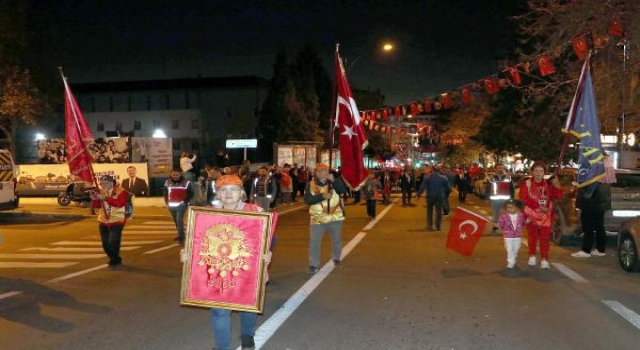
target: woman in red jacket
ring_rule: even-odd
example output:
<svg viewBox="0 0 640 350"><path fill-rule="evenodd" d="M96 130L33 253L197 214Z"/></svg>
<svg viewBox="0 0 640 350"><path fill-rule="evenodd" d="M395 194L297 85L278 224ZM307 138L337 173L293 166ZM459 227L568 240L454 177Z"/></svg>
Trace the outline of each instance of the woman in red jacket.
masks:
<svg viewBox="0 0 640 350"><path fill-rule="evenodd" d="M114 177L110 175L102 175L99 180L100 192L91 192L92 204L93 208L100 208L98 214L99 230L103 249L109 258L109 268L114 269L118 268L122 263L122 258L119 256L122 232L126 222L125 212L125 208L128 198L127 193L121 186L117 185Z"/></svg>
<svg viewBox="0 0 640 350"><path fill-rule="evenodd" d="M546 171L546 167L543 162L538 161L533 164L530 169L532 174L532 178L526 180L524 184L520 186L520 199L524 204L528 222L527 226L528 234L529 256L528 265L535 266L537 262L536 253L538 241L540 242L541 269L550 269L548 258L551 230L552 225L555 220L553 205L553 200L562 198L563 194L560 184L557 178L553 177L548 181L543 178Z"/></svg>

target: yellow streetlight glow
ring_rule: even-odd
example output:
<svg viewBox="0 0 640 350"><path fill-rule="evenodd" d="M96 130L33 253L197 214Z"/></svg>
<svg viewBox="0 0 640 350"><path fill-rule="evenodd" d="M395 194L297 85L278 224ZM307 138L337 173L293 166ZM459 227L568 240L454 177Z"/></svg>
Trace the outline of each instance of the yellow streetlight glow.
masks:
<svg viewBox="0 0 640 350"><path fill-rule="evenodd" d="M393 50L394 46L392 44L388 43L387 43L383 45L383 50L385 51L389 51Z"/></svg>

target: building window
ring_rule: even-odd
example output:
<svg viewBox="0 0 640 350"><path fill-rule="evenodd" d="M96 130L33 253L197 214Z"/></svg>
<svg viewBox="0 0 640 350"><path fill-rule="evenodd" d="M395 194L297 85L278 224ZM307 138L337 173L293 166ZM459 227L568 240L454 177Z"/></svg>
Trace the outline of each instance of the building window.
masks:
<svg viewBox="0 0 640 350"><path fill-rule="evenodd" d="M114 111L114 104L113 97L109 97L109 111L112 112Z"/></svg>
<svg viewBox="0 0 640 350"><path fill-rule="evenodd" d="M199 119L192 119L191 122L191 129L199 129Z"/></svg>
<svg viewBox="0 0 640 350"><path fill-rule="evenodd" d="M115 130L119 132L123 131L122 130L122 122L118 121L116 121L115 124Z"/></svg>
<svg viewBox="0 0 640 350"><path fill-rule="evenodd" d="M104 131L104 123L101 121L100 120L97 124L97 131Z"/></svg>
<svg viewBox="0 0 640 350"><path fill-rule="evenodd" d="M166 101L166 108L167 110L171 109L170 100L170 96L168 93L165 97Z"/></svg>
<svg viewBox="0 0 640 350"><path fill-rule="evenodd" d="M161 124L160 126L160 121L154 120L153 122L153 126L154 130L156 128L160 128Z"/></svg>
<svg viewBox="0 0 640 350"><path fill-rule="evenodd" d="M147 109L147 110L151 110L151 96L148 95L146 99Z"/></svg>
<svg viewBox="0 0 640 350"><path fill-rule="evenodd" d="M141 130L141 121L134 121L134 130L138 131Z"/></svg>
<svg viewBox="0 0 640 350"><path fill-rule="evenodd" d="M172 129L179 129L179 120L172 120L171 126L172 124Z"/></svg>

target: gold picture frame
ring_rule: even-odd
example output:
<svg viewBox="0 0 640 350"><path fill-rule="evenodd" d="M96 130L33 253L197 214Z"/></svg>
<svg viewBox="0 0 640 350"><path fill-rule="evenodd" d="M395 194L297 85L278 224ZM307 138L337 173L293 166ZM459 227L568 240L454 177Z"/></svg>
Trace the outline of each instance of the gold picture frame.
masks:
<svg viewBox="0 0 640 350"><path fill-rule="evenodd" d="M204 207L190 207L188 211L188 224L184 249L188 258L183 266L180 305L208 308L218 308L259 313L263 313L267 270L267 265L262 257L269 253L275 217L274 213L235 211L230 211Z"/></svg>

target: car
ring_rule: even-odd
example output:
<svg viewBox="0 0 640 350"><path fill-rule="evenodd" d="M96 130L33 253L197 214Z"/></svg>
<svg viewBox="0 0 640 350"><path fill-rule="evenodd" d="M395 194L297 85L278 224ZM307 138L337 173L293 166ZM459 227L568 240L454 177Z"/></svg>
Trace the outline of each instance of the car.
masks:
<svg viewBox="0 0 640 350"><path fill-rule="evenodd" d="M611 184L611 209L605 212L604 221L605 231L616 234L625 220L634 217L640 217L640 170L630 169L616 169L616 183ZM577 178L577 170L570 168L560 169L559 177L563 190L564 195L562 199L555 202L556 205L555 210L558 218L553 227L552 239L554 243L561 245L572 236L576 236L582 233L580 225L580 211L575 206L576 189L575 186Z"/></svg>
<svg viewBox="0 0 640 350"><path fill-rule="evenodd" d="M618 258L621 268L629 272L637 271L640 269L639 252L638 244L640 243L640 218L632 218L630 219L624 220L619 229L618 240Z"/></svg>

